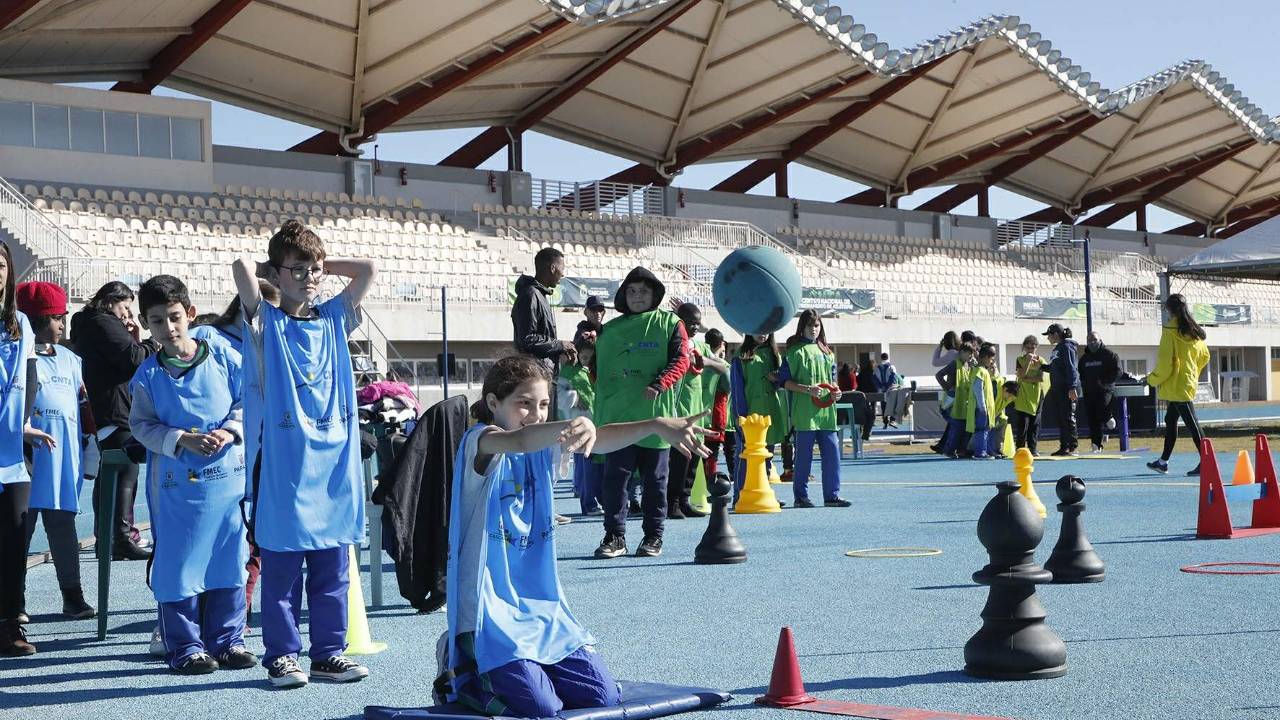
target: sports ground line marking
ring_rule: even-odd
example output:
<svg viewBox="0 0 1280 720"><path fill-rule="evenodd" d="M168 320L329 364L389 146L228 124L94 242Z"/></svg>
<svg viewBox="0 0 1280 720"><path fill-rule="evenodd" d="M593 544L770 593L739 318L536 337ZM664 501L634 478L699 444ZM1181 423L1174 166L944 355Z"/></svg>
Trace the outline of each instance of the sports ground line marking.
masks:
<svg viewBox="0 0 1280 720"><path fill-rule="evenodd" d="M814 701L788 707L784 709L855 717L876 720L1009 720L1008 718L936 711L925 709L862 704L849 702L819 699Z"/></svg>
<svg viewBox="0 0 1280 720"><path fill-rule="evenodd" d="M860 482L841 482L841 486L855 486L872 487L881 486L904 487L948 487L952 488L975 487L986 487L994 485L994 482L962 483L929 482L919 481L894 481ZM1199 487L1198 483L1188 482L1125 481L1121 480L1106 480L1097 482L1098 487L1129 486L1158 487ZM1056 484L1057 480L1032 482L1037 485L1052 486Z"/></svg>

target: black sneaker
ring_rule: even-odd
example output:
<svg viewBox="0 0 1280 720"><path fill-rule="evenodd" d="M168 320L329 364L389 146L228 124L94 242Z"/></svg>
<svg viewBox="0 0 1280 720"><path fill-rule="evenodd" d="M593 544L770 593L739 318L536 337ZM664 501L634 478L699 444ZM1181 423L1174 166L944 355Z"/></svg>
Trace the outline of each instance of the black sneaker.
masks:
<svg viewBox="0 0 1280 720"><path fill-rule="evenodd" d="M309 680L308 676L301 668L296 657L292 655L287 655L278 658L268 666L269 680L273 686L283 688L291 688L304 686L308 684Z"/></svg>
<svg viewBox="0 0 1280 720"><path fill-rule="evenodd" d="M198 652L182 660L174 670L177 674L186 675L198 675L211 673L219 669L219 663L206 653L202 652Z"/></svg>
<svg viewBox="0 0 1280 720"><path fill-rule="evenodd" d="M1201 473L1200 467L1198 464L1196 467L1186 473L1187 477L1199 477Z"/></svg>
<svg viewBox="0 0 1280 720"><path fill-rule="evenodd" d="M1147 467L1160 473L1164 474L1168 474L1168 466L1167 462L1159 459L1147 463Z"/></svg>
<svg viewBox="0 0 1280 720"><path fill-rule="evenodd" d="M814 503L807 499L801 498L797 498L792 505L796 508L811 508L815 507Z"/></svg>
<svg viewBox="0 0 1280 720"><path fill-rule="evenodd" d="M660 555L662 550L663 541L661 537L654 537L646 536L638 547L635 553L636 557L656 557Z"/></svg>
<svg viewBox="0 0 1280 720"><path fill-rule="evenodd" d="M254 667L258 664L258 658L242 646L236 646L229 649L217 657L218 664L223 668L239 670L240 669L248 669Z"/></svg>
<svg viewBox="0 0 1280 720"><path fill-rule="evenodd" d="M1075 450L1071 449L1062 448L1052 453L1051 456L1056 457L1074 457L1078 456Z"/></svg>
<svg viewBox="0 0 1280 720"><path fill-rule="evenodd" d="M674 520L681 520L686 519L686 515L683 512L679 504L679 503L668 504L667 515L667 519Z"/></svg>
<svg viewBox="0 0 1280 720"><path fill-rule="evenodd" d="M599 546L595 551L595 557L601 559L607 559L616 558L626 554L627 550L625 536L607 533Z"/></svg>
<svg viewBox="0 0 1280 720"><path fill-rule="evenodd" d="M687 501L680 503L679 508L682 514L687 518L697 518L704 517L708 514L692 507L692 505Z"/></svg>
<svg viewBox="0 0 1280 720"><path fill-rule="evenodd" d="M849 507L853 504L849 501L838 497L836 498L824 500L824 507Z"/></svg>
<svg viewBox="0 0 1280 720"><path fill-rule="evenodd" d="M630 500L628 508L629 514L639 514L643 512L643 510L640 501L635 499Z"/></svg>
<svg viewBox="0 0 1280 720"><path fill-rule="evenodd" d="M319 662L313 660L310 667L311 676L342 683L359 681L369 676L370 672L366 667L351 659L341 655L336 655Z"/></svg>

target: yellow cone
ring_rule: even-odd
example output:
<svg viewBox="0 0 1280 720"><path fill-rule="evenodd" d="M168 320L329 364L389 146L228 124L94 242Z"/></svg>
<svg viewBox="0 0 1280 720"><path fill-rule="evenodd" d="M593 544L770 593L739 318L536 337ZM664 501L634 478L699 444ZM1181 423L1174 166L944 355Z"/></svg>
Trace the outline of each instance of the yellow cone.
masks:
<svg viewBox="0 0 1280 720"><path fill-rule="evenodd" d="M1247 451L1241 450L1238 455L1234 470L1233 476L1232 485L1242 485L1253 484L1255 481L1255 475L1251 460Z"/></svg>
<svg viewBox="0 0 1280 720"><path fill-rule="evenodd" d="M1025 447L1017 450L1014 455L1013 462L1015 476L1020 486L1019 492L1030 501L1041 518L1047 517L1046 508L1036 494L1031 478L1033 470L1034 460L1029 450Z"/></svg>
<svg viewBox="0 0 1280 720"><path fill-rule="evenodd" d="M739 427L745 449L739 456L747 463L744 485L734 509L735 514L752 514L781 512L781 508L769 483L765 466L767 460L773 456L765 447L765 437L771 420L769 416L754 414L740 419Z"/></svg>
<svg viewBox="0 0 1280 720"><path fill-rule="evenodd" d="M700 512L709 513L711 509L708 499L709 495L703 460L695 457L694 460L697 464L694 484L691 489L690 504L694 509Z"/></svg>
<svg viewBox="0 0 1280 720"><path fill-rule="evenodd" d="M365 607L358 561L354 546L349 546L349 583L347 601L348 612L345 653L351 655L369 655L381 652L387 648L386 643L372 641Z"/></svg>

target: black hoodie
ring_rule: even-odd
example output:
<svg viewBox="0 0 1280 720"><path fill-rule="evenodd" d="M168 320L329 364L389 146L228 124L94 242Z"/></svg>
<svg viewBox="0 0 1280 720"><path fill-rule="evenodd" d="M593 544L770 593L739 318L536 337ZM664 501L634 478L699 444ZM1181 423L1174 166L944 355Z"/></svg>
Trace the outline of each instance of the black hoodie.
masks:
<svg viewBox="0 0 1280 720"><path fill-rule="evenodd" d="M616 311L624 315L632 314L625 300L625 289L627 285L637 282L643 282L651 287L654 297L652 310L661 307L665 294L665 286L651 271L641 266L637 266L630 271L619 287L615 294L614 303Z"/></svg>
<svg viewBox="0 0 1280 720"><path fill-rule="evenodd" d="M114 315L87 307L70 318L71 338L76 353L82 358L83 379L97 427L116 426L128 430L131 399L128 385L138 367L155 351L152 342L135 342L121 320Z"/></svg>
<svg viewBox="0 0 1280 720"><path fill-rule="evenodd" d="M563 345L557 338L557 330L549 299L554 290L538 282L533 276L523 275L517 280L515 289L516 297L511 312L511 316L514 332L514 346L517 351L540 359L545 367L553 371L557 360L563 351Z"/></svg>
<svg viewBox="0 0 1280 720"><path fill-rule="evenodd" d="M1091 350L1086 347L1079 360L1079 373L1084 390L1086 394L1101 392L1111 392L1120 373L1119 360L1118 355L1100 342L1096 350Z"/></svg>
<svg viewBox="0 0 1280 720"><path fill-rule="evenodd" d="M671 389L689 369L692 355L692 348L683 322L677 322L668 345L668 363L650 385L660 392ZM650 310L660 309L665 296L665 287L661 281L646 268L638 266L630 271L616 292L614 300L616 311L623 315L633 315L625 300L625 289L628 284L642 282L649 285L653 291L653 304ZM601 332L607 332L610 323L606 323Z"/></svg>

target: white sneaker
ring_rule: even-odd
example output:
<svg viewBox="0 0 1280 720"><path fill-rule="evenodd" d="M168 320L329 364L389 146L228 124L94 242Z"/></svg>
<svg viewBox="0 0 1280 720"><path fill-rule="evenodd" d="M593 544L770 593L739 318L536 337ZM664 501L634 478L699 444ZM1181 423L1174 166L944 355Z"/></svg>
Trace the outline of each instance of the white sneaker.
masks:
<svg viewBox="0 0 1280 720"><path fill-rule="evenodd" d="M158 625L154 630L151 636L149 646L149 654L156 657L164 657L167 653L163 637Z"/></svg>
<svg viewBox="0 0 1280 720"><path fill-rule="evenodd" d="M1103 446L1099 445L1093 445L1091 452L1093 454L1099 454L1103 453Z"/></svg>

